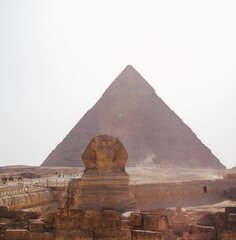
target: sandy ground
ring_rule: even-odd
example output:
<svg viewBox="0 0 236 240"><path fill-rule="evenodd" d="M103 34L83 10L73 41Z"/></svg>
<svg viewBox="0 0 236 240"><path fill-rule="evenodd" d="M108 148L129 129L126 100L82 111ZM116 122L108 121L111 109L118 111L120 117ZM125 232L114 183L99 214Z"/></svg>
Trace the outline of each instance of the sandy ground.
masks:
<svg viewBox="0 0 236 240"><path fill-rule="evenodd" d="M127 167L126 170L130 177L131 184L153 183L170 182L181 182L195 180L208 180L223 179L223 175L228 171L224 170L204 169L198 169L176 168L171 168L149 167Z"/></svg>
<svg viewBox="0 0 236 240"><path fill-rule="evenodd" d="M218 203L210 205L205 205L190 207L182 208L182 211L190 212L193 211L202 211L219 212L223 212L225 211L225 207L236 207L236 203L235 201L225 200L223 201L222 201Z"/></svg>

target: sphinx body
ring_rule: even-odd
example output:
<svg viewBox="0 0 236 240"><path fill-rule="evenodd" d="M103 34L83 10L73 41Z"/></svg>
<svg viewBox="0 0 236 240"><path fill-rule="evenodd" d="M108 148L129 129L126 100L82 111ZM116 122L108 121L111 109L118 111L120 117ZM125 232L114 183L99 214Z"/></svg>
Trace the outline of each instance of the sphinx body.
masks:
<svg viewBox="0 0 236 240"><path fill-rule="evenodd" d="M128 155L123 145L116 137L105 135L101 135L93 137L82 156L85 166L85 170L79 182L74 181L74 184L77 184L76 192L74 198L74 202L72 208L86 210L84 209L103 210L113 210L121 212L130 211L137 211L137 207L134 199L130 192L129 183L129 177L125 170L125 164L128 159Z"/></svg>

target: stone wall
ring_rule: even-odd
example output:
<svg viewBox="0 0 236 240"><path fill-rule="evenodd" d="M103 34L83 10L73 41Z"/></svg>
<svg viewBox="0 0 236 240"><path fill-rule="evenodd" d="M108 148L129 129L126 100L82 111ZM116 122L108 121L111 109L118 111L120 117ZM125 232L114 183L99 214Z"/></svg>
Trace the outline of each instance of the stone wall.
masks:
<svg viewBox="0 0 236 240"><path fill-rule="evenodd" d="M47 189L41 189L39 190L21 193L7 195L5 196L1 196L0 201L0 206L8 206L10 210L11 209L19 209L28 208L44 204L49 203L49 202L55 200L51 191Z"/></svg>
<svg viewBox="0 0 236 240"><path fill-rule="evenodd" d="M61 240L72 239L84 239L123 240L130 240L134 239L136 240L140 239L161 240L165 240L169 239L169 229L168 218L165 216L160 216L153 214L132 213L129 217L125 217L120 213L115 211L109 210L97 211L99 210L89 210L69 209L63 208L65 209L58 209L56 216L55 225L55 239Z"/></svg>
<svg viewBox="0 0 236 240"><path fill-rule="evenodd" d="M169 237L169 226L167 217L163 216L159 216L152 214L144 214L136 213L132 214L128 217L123 216L121 213L109 210L100 211L94 210L62 209L58 209L57 213L49 215L45 218L39 218L39 214L12 210L9 211L6 207L0 207L0 217L1 221L0 226L0 239L7 240L68 240L66 239L75 240L113 240L142 240L146 239L153 240L171 240Z"/></svg>
<svg viewBox="0 0 236 240"><path fill-rule="evenodd" d="M131 191L135 198L137 204L140 210L150 210L162 207L190 206L208 204L206 205L212 204L225 199L236 199L236 179L225 179L223 180L201 181L196 181L177 183L168 183L146 184L130 185ZM66 199L66 190L63 188L37 188L23 189L22 184L11 189L3 188L1 189L0 206L7 206L11 209L17 209L28 208L56 201L60 203L65 203Z"/></svg>
<svg viewBox="0 0 236 240"><path fill-rule="evenodd" d="M30 212L26 212L14 210L9 210L5 207L0 207L0 239L5 240L83 240L160 240L236 240L236 207L225 208L225 212L215 213L209 213L205 212L195 223L184 223L180 226L172 224L182 220L181 211L177 213L174 220L169 222L168 217L160 212L156 213L140 212L142 213L132 213L128 218L121 214L121 213L109 210L99 211L95 210L59 209L56 214L50 214L45 218L40 218L40 213Z"/></svg>
<svg viewBox="0 0 236 240"><path fill-rule="evenodd" d="M225 194L226 191L231 189L232 193L232 188L235 189L236 183L236 179L224 180L218 180L196 181L177 183L167 183L147 184L143 184L131 185L131 190L133 193L137 204L140 210L150 210L163 207L175 207L179 205L184 206L207 205L215 203L219 201L227 198Z"/></svg>

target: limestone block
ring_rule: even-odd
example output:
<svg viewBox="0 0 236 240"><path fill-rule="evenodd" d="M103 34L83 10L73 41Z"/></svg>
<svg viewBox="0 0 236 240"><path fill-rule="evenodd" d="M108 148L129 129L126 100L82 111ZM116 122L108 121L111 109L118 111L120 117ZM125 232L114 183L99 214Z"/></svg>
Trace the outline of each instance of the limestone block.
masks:
<svg viewBox="0 0 236 240"><path fill-rule="evenodd" d="M207 214L202 218L201 218L197 221L197 225L204 226L214 226L216 225L215 216L212 214Z"/></svg>
<svg viewBox="0 0 236 240"><path fill-rule="evenodd" d="M0 223L0 231L5 230L6 229L8 224L6 223Z"/></svg>
<svg viewBox="0 0 236 240"><path fill-rule="evenodd" d="M173 229L174 235L181 237L183 236L183 231L184 223L180 222L175 222L171 224L171 228Z"/></svg>
<svg viewBox="0 0 236 240"><path fill-rule="evenodd" d="M216 229L221 228L226 228L226 216L225 212L219 212L215 214L215 225Z"/></svg>
<svg viewBox="0 0 236 240"><path fill-rule="evenodd" d="M56 235L55 240L66 240L66 237L57 236Z"/></svg>
<svg viewBox="0 0 236 240"><path fill-rule="evenodd" d="M232 230L236 230L236 214L235 213L232 213L228 214L228 225L231 231Z"/></svg>
<svg viewBox="0 0 236 240"><path fill-rule="evenodd" d="M121 229L130 229L131 227L131 225L130 220L121 220Z"/></svg>
<svg viewBox="0 0 236 240"><path fill-rule="evenodd" d="M133 236L132 240L147 240L145 239L152 240L164 240L165 238L165 237L164 233L157 232L153 231L137 230L133 230L132 233L132 238Z"/></svg>
<svg viewBox="0 0 236 240"><path fill-rule="evenodd" d="M43 233L43 240L54 240L54 234L50 232L47 232Z"/></svg>
<svg viewBox="0 0 236 240"><path fill-rule="evenodd" d="M226 197L228 199L235 201L236 199L236 188L235 187L231 187L223 191L222 195Z"/></svg>
<svg viewBox="0 0 236 240"><path fill-rule="evenodd" d="M30 236L30 232L28 230L24 229L7 229L5 232L5 239L8 240L28 240Z"/></svg>
<svg viewBox="0 0 236 240"><path fill-rule="evenodd" d="M159 229L157 230L164 232L168 232L169 228L169 224L167 216L160 216L158 220L160 221L158 221L159 227L158 227Z"/></svg>
<svg viewBox="0 0 236 240"><path fill-rule="evenodd" d="M4 239L5 240L5 233L4 233L0 231L0 239Z"/></svg>
<svg viewBox="0 0 236 240"><path fill-rule="evenodd" d="M236 207L225 207L225 211L226 215L227 215L231 213L235 213L236 215Z"/></svg>
<svg viewBox="0 0 236 240"><path fill-rule="evenodd" d="M39 233L44 231L44 222L42 222L42 221L38 219L33 219L35 220L30 220L29 227L29 231L32 232L39 232Z"/></svg>
<svg viewBox="0 0 236 240"><path fill-rule="evenodd" d="M218 229L217 232L217 240L233 240L233 235L232 231L231 231L227 229Z"/></svg>
<svg viewBox="0 0 236 240"><path fill-rule="evenodd" d="M94 231L94 238L97 239L104 239L125 240L132 240L131 232L130 230L126 230L108 229L97 229L95 230Z"/></svg>
<svg viewBox="0 0 236 240"><path fill-rule="evenodd" d="M55 220L55 214L51 213L52 214L48 214L46 218L44 219L45 227L47 230L52 230L54 228Z"/></svg>
<svg viewBox="0 0 236 240"><path fill-rule="evenodd" d="M56 228L59 229L95 229L100 227L107 228L105 227L112 228L116 228L120 227L120 214L112 211L104 211L90 210L68 209L60 209L57 211L56 220Z"/></svg>
<svg viewBox="0 0 236 240"><path fill-rule="evenodd" d="M0 206L0 218L8 218L9 217L8 212L8 207L6 206Z"/></svg>
<svg viewBox="0 0 236 240"><path fill-rule="evenodd" d="M43 235L44 237L43 233L35 232L34 232L30 234L30 238L28 239L33 240L43 240Z"/></svg>
<svg viewBox="0 0 236 240"><path fill-rule="evenodd" d="M49 232L40 233L38 232L34 232L30 234L30 238L28 239L33 240L54 240L54 234Z"/></svg>
<svg viewBox="0 0 236 240"><path fill-rule="evenodd" d="M143 215L143 226L144 230L156 231L167 232L168 232L169 228L169 225L167 216L149 215L150 214L146 215L147 214Z"/></svg>
<svg viewBox="0 0 236 240"><path fill-rule="evenodd" d="M227 173L229 174L224 174L223 177L223 179L236 179L236 173Z"/></svg>
<svg viewBox="0 0 236 240"><path fill-rule="evenodd" d="M194 225L187 225L185 226L184 227L183 234L183 238L187 240L195 239L208 240L215 240L216 238L216 231L214 227L209 227Z"/></svg>
<svg viewBox="0 0 236 240"><path fill-rule="evenodd" d="M84 211L76 209L58 209L56 217L56 228L59 229L77 229L80 227L81 229L83 225L84 215Z"/></svg>
<svg viewBox="0 0 236 240"><path fill-rule="evenodd" d="M143 226L142 221L142 215L138 213L131 213L130 218L131 228L138 229L136 228L141 228Z"/></svg>
<svg viewBox="0 0 236 240"><path fill-rule="evenodd" d="M100 211L92 210L85 210L84 212L84 216L83 223L80 225L79 226L80 229L95 229L101 227L103 221L102 214Z"/></svg>
<svg viewBox="0 0 236 240"><path fill-rule="evenodd" d="M4 223L9 224L14 220L10 219L0 218L0 223Z"/></svg>
<svg viewBox="0 0 236 240"><path fill-rule="evenodd" d="M92 240L95 238L91 237L80 237L76 236L72 239L77 240ZM66 240L67 240L67 239L66 238Z"/></svg>
<svg viewBox="0 0 236 240"><path fill-rule="evenodd" d="M9 211L9 217L15 221L28 221L30 219L36 219L40 217L40 213L36 212L32 212L18 211L13 210Z"/></svg>
<svg viewBox="0 0 236 240"><path fill-rule="evenodd" d="M165 240L177 240L176 234L175 236L173 230L169 230L168 233L168 235L165 235Z"/></svg>
<svg viewBox="0 0 236 240"><path fill-rule="evenodd" d="M55 240L93 240L93 231L88 229L84 230L57 230L55 233Z"/></svg>
<svg viewBox="0 0 236 240"><path fill-rule="evenodd" d="M102 228L109 228L120 229L121 227L121 214L117 212L108 210L104 210L106 211L102 211Z"/></svg>

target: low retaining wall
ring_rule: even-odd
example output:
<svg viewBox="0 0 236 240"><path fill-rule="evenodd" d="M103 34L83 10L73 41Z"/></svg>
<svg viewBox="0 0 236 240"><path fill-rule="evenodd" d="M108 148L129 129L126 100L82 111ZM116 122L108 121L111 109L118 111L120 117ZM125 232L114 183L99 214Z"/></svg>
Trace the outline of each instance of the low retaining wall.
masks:
<svg viewBox="0 0 236 240"><path fill-rule="evenodd" d="M49 202L54 200L54 198L52 192L49 190L45 189L43 190L30 190L32 191L17 194L1 196L0 199L0 206L6 206L10 209L17 209L28 208L40 205L41 204L49 203Z"/></svg>
<svg viewBox="0 0 236 240"><path fill-rule="evenodd" d="M222 200L226 198L223 193L231 188L236 188L236 179L230 180L195 181L178 183L167 183L145 184L131 185L131 190L134 195L137 204L140 210L150 210L158 208L167 207L175 207L179 205L184 206L189 206L204 205L213 204Z"/></svg>

